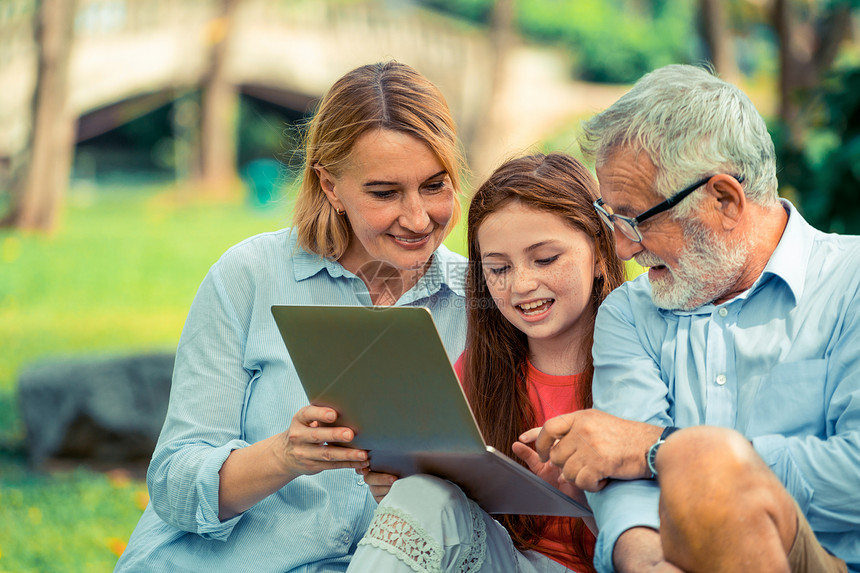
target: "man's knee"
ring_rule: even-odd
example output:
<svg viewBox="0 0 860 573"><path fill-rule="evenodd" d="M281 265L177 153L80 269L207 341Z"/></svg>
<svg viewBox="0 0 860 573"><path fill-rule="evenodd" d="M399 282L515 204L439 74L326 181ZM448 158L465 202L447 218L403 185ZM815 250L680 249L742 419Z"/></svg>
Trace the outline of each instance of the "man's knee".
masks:
<svg viewBox="0 0 860 573"><path fill-rule="evenodd" d="M724 428L705 426L696 426L673 433L661 447L656 462L661 488L672 489L683 488L692 481L699 482L712 482L718 485L729 485L740 480L753 479L767 479L772 473L752 447L751 443L738 432Z"/></svg>
<svg viewBox="0 0 860 573"><path fill-rule="evenodd" d="M796 518L794 501L770 469L758 455L748 440L738 432L724 428L700 426L685 429L671 435L659 452L657 464L661 494L661 520L665 517L678 527L688 529L731 527L742 522L763 524L774 523L786 548L790 547L796 528Z"/></svg>

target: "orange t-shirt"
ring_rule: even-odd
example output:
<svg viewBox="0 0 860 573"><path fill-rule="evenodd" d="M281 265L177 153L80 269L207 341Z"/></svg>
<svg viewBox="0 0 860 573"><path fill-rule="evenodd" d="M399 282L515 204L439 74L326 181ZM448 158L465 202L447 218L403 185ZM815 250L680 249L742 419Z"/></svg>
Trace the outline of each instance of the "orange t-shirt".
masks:
<svg viewBox="0 0 860 573"><path fill-rule="evenodd" d="M581 374L557 376L543 373L528 362L527 376L529 397L534 409L537 426L542 426L547 419L576 410L576 395L583 378ZM583 564L569 554L569 529L567 525L573 518L547 516L543 536L538 543L537 550L570 569L578 570ZM462 386L466 388L463 373L464 354L456 362L454 367ZM585 540L592 556L596 539L590 530L585 529ZM554 552L560 551L568 558L562 559L555 557Z"/></svg>

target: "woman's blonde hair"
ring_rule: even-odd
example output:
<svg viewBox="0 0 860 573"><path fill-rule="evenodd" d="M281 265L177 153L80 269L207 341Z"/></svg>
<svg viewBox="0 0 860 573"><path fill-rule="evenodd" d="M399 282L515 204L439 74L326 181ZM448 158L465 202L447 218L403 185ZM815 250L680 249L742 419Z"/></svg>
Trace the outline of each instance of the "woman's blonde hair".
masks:
<svg viewBox="0 0 860 573"><path fill-rule="evenodd" d="M315 166L323 166L335 177L349 157L356 141L369 130L384 129L405 133L422 141L433 151L450 177L455 191L454 212L446 230L453 228L460 216L460 171L465 167L465 159L456 134L456 127L445 99L437 87L410 66L392 61L362 66L347 73L334 84L322 99L308 127L305 143L304 174L295 208L293 224L298 233L298 245L309 252L335 260L342 256L350 242L349 220L337 214L322 189Z"/></svg>

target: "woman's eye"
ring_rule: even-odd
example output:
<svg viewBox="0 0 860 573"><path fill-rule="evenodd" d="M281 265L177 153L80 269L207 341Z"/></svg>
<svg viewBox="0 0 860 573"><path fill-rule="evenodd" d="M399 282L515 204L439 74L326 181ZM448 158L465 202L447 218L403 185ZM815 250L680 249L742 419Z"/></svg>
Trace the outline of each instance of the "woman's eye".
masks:
<svg viewBox="0 0 860 573"><path fill-rule="evenodd" d="M435 182L429 183L425 186L426 190L430 192L438 192L444 190L446 187L446 182L443 180Z"/></svg>
<svg viewBox="0 0 860 573"><path fill-rule="evenodd" d="M374 198L381 199L385 199L390 198L394 196L396 192L392 190L383 190L379 191L371 191L370 193Z"/></svg>
<svg viewBox="0 0 860 573"><path fill-rule="evenodd" d="M554 256L542 259L535 260L538 265L549 265L553 263L558 259L560 255L554 255Z"/></svg>

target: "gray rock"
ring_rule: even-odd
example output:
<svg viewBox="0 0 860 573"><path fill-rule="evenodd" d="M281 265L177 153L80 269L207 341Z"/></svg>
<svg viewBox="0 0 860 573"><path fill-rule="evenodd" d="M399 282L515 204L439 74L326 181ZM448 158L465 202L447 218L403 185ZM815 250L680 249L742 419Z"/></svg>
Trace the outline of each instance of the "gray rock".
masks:
<svg viewBox="0 0 860 573"><path fill-rule="evenodd" d="M174 361L174 354L150 354L103 359L58 361L38 365L25 370L20 377L18 387L19 406L26 433L30 462L37 466L49 459L70 458L99 462L130 462L148 460L151 456L166 414Z"/></svg>

